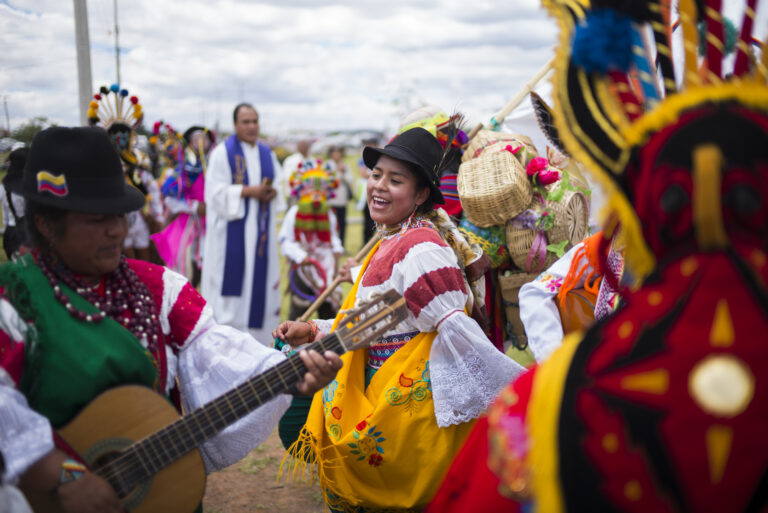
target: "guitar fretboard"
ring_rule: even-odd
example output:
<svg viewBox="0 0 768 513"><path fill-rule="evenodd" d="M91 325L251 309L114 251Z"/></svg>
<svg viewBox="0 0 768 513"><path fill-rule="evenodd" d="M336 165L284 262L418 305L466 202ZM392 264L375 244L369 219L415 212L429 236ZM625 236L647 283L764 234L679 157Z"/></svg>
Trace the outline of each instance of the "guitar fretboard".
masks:
<svg viewBox="0 0 768 513"><path fill-rule="evenodd" d="M178 420L126 449L119 457L96 471L102 477L109 481L121 496L128 493L134 486L180 458L225 428L276 396L289 390L302 379L307 369L298 354L294 354L281 363L250 379L216 399L182 417ZM313 344L312 348L321 353L329 350L341 355L348 349L335 331L319 342Z"/></svg>

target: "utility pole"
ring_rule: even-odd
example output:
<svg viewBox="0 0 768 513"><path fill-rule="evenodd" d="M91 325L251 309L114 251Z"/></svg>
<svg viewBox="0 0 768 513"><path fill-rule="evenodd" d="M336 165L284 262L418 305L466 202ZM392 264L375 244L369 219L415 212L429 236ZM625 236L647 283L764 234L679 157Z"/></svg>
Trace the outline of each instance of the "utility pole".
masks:
<svg viewBox="0 0 768 513"><path fill-rule="evenodd" d="M117 84L121 86L120 69L119 45L118 34L119 31L118 26L118 21L117 0L113 0L114 22L115 46L116 67L117 73Z"/></svg>
<svg viewBox="0 0 768 513"><path fill-rule="evenodd" d="M74 0L75 29L78 73L79 108L80 118L80 123L84 126L88 125L88 118L87 113L93 92L92 85L90 52L88 20L86 0Z"/></svg>

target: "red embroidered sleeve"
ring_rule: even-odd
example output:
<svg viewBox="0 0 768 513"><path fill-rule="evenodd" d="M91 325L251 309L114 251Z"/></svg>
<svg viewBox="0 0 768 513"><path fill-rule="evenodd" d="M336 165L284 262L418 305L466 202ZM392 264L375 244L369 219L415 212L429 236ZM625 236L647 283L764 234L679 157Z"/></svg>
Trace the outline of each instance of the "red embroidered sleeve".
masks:
<svg viewBox="0 0 768 513"><path fill-rule="evenodd" d="M184 345L200 319L203 309L206 303L205 300L188 282L182 289L169 314L169 321L171 328L171 337L175 346L178 348Z"/></svg>

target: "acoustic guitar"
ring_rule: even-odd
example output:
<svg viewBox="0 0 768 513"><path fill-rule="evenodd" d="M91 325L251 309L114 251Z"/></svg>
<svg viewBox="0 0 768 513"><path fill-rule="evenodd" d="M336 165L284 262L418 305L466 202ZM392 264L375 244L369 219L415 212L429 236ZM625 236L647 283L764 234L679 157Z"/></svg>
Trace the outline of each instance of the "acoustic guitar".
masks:
<svg viewBox="0 0 768 513"><path fill-rule="evenodd" d="M295 353L284 361L199 408L180 417L175 409L164 397L143 386L121 386L103 393L86 406L73 420L59 431L59 435L78 453L94 472L112 485L128 511L142 513L193 512L201 502L205 486L205 471L198 446L224 429L279 394L287 391L303 378L307 368ZM310 346L321 353L329 349L339 354L366 347L404 320L407 315L405 299L391 290L347 312L334 332ZM47 494L28 493L27 498L36 513L61 512L55 499Z"/></svg>

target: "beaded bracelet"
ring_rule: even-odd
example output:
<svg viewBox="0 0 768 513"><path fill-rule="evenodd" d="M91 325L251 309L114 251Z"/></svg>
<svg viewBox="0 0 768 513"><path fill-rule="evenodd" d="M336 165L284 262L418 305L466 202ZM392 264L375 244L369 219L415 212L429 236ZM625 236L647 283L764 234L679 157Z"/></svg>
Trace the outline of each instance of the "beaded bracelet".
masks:
<svg viewBox="0 0 768 513"><path fill-rule="evenodd" d="M317 323L313 320L309 320L311 321L304 321L309 325L310 329L309 338L308 343L310 343L314 340L317 335L319 329Z"/></svg>
<svg viewBox="0 0 768 513"><path fill-rule="evenodd" d="M81 463L71 458L66 458L61 465L61 473L58 485L55 491L57 491L60 486L81 479L88 468Z"/></svg>

